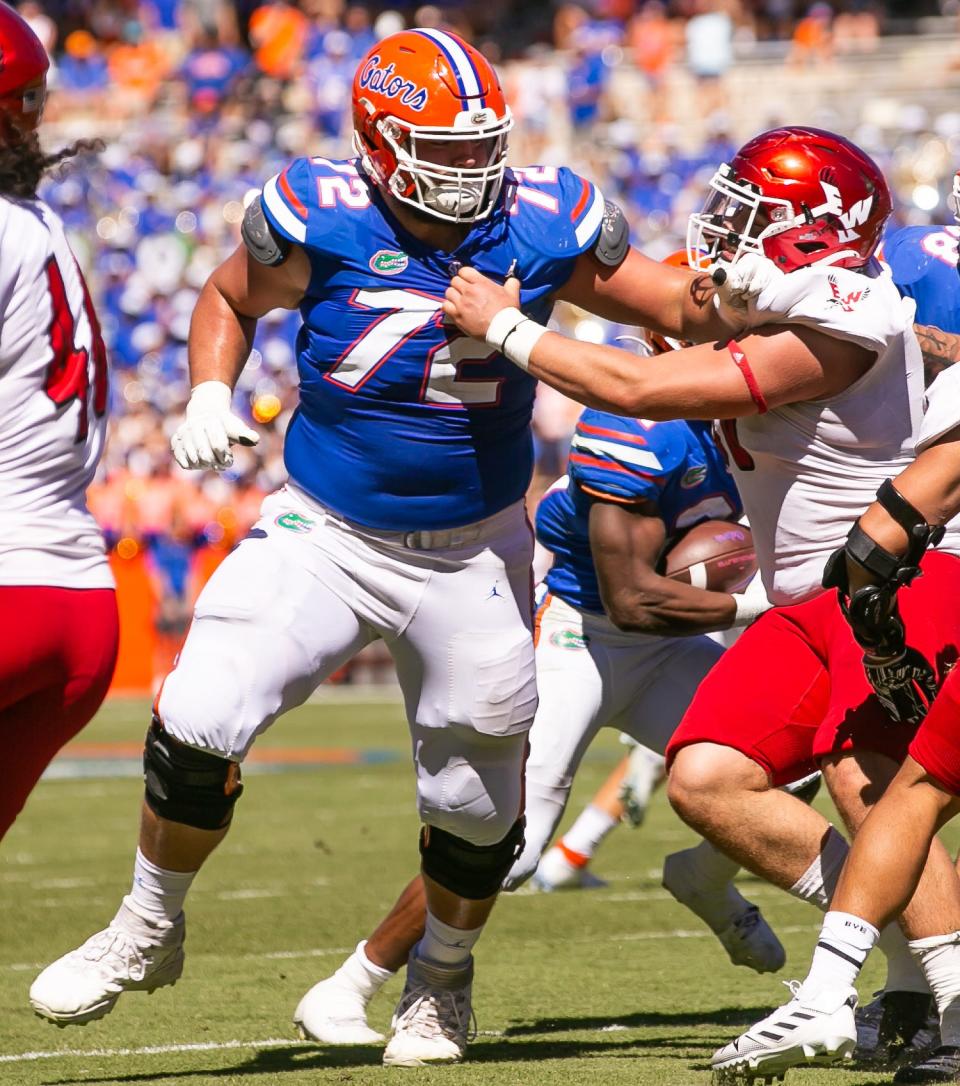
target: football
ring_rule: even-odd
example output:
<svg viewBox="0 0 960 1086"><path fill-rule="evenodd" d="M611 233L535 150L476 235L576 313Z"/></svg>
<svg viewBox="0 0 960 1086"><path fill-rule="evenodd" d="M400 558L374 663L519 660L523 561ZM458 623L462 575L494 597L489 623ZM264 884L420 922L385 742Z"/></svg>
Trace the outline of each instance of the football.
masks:
<svg viewBox="0 0 960 1086"><path fill-rule="evenodd" d="M702 588L717 591L733 592L742 590L753 576L757 568L751 531L747 526L728 521L710 520L696 525L683 534L664 556L664 573L667 577Z"/></svg>

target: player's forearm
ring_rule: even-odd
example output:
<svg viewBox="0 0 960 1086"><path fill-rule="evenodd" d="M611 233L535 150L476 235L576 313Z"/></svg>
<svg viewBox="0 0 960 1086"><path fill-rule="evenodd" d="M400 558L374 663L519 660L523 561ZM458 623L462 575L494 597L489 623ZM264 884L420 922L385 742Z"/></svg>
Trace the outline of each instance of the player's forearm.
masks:
<svg viewBox="0 0 960 1086"><path fill-rule="evenodd" d="M257 319L238 313L211 278L205 285L200 295L192 317L188 343L188 356L191 386L195 386L205 381L220 381L233 388L250 353L256 328Z"/></svg>
<svg viewBox="0 0 960 1086"><path fill-rule="evenodd" d="M894 479L895 489L932 525L944 525L960 513L960 436L955 440L938 443L923 451L918 458ZM908 547L908 539L905 529L876 501L862 515L859 522L862 529L874 542L890 553L899 556L905 555ZM871 582L870 575L857 564L847 561L851 590Z"/></svg>
<svg viewBox="0 0 960 1086"><path fill-rule="evenodd" d="M643 363L629 352L614 348L584 344L555 333L547 333L533 346L528 369L529 373L573 399L590 407L620 415L638 417L641 413L638 409L642 397L636 368Z"/></svg>
<svg viewBox="0 0 960 1086"><path fill-rule="evenodd" d="M699 345L654 358L639 358L631 352L604 345L585 344L554 333L546 333L533 345L528 364L528 372L578 402L614 414L657 421L680 419L708 420L736 417L755 412L755 408L743 391L746 387L726 352L718 359L713 345Z"/></svg>
<svg viewBox="0 0 960 1086"><path fill-rule="evenodd" d="M695 635L730 628L736 620L736 602L731 594L702 589L666 578L659 577L648 585L622 587L604 596L605 609L610 620L621 630L656 636L678 637Z"/></svg>
<svg viewBox="0 0 960 1086"><path fill-rule="evenodd" d="M915 324L914 328L923 357L925 376L925 384L929 385L944 369L960 360L960 335L946 332L934 326Z"/></svg>

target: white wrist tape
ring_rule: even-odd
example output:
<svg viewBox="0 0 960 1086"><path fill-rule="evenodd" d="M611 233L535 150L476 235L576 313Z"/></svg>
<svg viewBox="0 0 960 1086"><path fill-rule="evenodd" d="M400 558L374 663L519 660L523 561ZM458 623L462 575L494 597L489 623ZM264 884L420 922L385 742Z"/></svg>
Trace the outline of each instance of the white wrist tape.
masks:
<svg viewBox="0 0 960 1086"><path fill-rule="evenodd" d="M210 380L199 383L192 388L188 409L188 413L193 413L199 411L230 412L231 408L233 392L230 386L223 382L216 380Z"/></svg>
<svg viewBox="0 0 960 1086"><path fill-rule="evenodd" d="M762 614L773 606L765 596L758 592L750 592L746 593L732 593L736 608L735 616L732 626L736 628L748 625Z"/></svg>
<svg viewBox="0 0 960 1086"><path fill-rule="evenodd" d="M510 307L498 312L491 321L485 337L487 344L502 354L519 367L526 371L529 366L530 355L533 348L547 329L541 325L527 317L514 307Z"/></svg>

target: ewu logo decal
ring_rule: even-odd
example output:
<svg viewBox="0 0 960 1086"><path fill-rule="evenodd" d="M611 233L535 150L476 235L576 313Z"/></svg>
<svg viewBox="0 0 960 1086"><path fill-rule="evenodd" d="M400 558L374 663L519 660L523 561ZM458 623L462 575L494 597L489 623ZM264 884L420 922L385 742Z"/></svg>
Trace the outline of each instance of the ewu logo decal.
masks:
<svg viewBox="0 0 960 1086"><path fill-rule="evenodd" d="M853 312L859 302L869 296L870 288L867 284L862 288L845 294L841 293L836 275L828 275L828 282L833 296L827 299L827 304L839 306L845 312Z"/></svg>

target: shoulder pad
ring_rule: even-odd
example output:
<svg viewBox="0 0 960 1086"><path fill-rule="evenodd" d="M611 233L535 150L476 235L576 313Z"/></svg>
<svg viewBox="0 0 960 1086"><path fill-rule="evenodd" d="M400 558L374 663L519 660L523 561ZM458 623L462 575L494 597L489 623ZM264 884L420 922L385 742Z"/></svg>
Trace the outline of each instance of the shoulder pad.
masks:
<svg viewBox="0 0 960 1086"><path fill-rule="evenodd" d="M533 166L513 168L508 175L506 206L513 219L514 227L538 253L548 259L573 259L592 248L601 228L605 201L599 188L566 167Z"/></svg>
<svg viewBox="0 0 960 1086"><path fill-rule="evenodd" d="M659 500L660 489L684 461L687 451L683 423L668 422L652 424L647 428L634 420L624 419L598 412L588 411L581 417L572 440L569 465L572 479L580 486L621 498Z"/></svg>
<svg viewBox="0 0 960 1086"><path fill-rule="evenodd" d="M605 199L601 225L592 252L600 263L608 267L618 267L626 257L630 244L628 223L622 209L615 203Z"/></svg>
<svg viewBox="0 0 960 1086"><path fill-rule="evenodd" d="M272 227L264 215L261 196L259 193L246 209L241 226L241 237L248 251L259 263L271 267L279 265L286 259L291 247L291 242Z"/></svg>

